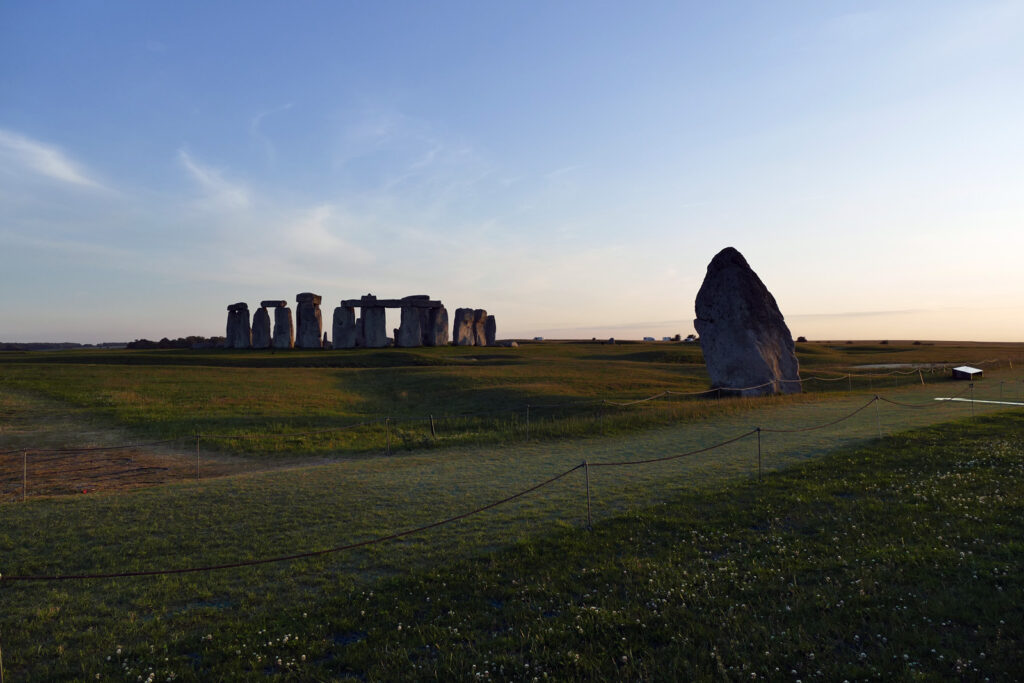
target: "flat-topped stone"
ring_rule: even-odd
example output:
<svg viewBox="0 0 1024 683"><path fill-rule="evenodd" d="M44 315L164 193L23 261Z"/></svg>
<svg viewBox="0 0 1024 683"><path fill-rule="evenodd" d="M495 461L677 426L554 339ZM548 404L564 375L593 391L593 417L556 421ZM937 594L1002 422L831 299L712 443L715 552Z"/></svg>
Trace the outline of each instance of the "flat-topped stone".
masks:
<svg viewBox="0 0 1024 683"><path fill-rule="evenodd" d="M322 300L322 296L307 292L301 293L296 296L296 302L300 304L309 303L319 306Z"/></svg>
<svg viewBox="0 0 1024 683"><path fill-rule="evenodd" d="M240 311L248 311L248 307L247 303L243 302L232 304L227 306L227 311L231 312Z"/></svg>
<svg viewBox="0 0 1024 683"><path fill-rule="evenodd" d="M263 300L260 304L261 307L266 308L276 308L287 307L288 303L286 300Z"/></svg>
<svg viewBox="0 0 1024 683"><path fill-rule="evenodd" d="M419 308L439 308L443 305L441 301L437 300L431 300L423 295L414 295L416 296L399 299L381 299L371 296L365 296L359 299L349 299L340 301L340 306L345 307L368 307L399 308L409 306Z"/></svg>

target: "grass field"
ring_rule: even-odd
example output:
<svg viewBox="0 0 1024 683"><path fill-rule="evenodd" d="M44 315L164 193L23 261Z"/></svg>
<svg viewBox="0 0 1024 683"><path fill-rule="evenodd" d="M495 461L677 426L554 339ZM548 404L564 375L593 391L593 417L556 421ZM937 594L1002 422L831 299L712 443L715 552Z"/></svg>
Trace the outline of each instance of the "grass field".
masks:
<svg viewBox="0 0 1024 683"><path fill-rule="evenodd" d="M963 386L927 377L876 375L870 388L920 409L870 401L871 394L858 387L769 400L691 401L674 419L644 403L628 423L584 430L580 414L555 415L527 441L522 433L478 433L476 442L433 443L395 456L313 448L211 454L227 463L256 463L258 471L102 495L29 498L0 506L0 574L65 574L190 567L329 548L409 529L496 500L589 460L594 533L584 532L588 504L582 469L524 498L450 525L378 545L296 561L230 570L130 579L0 584L0 634L6 676L16 679L657 678L665 669L689 672L691 678L838 676L1012 678L1010 652L1021 645L1020 566L1021 444L1024 442L1019 408L1012 415L981 417L1006 406L936 403L933 398ZM166 422L183 425L211 411L232 414L204 391L226 391L245 424L253 396L220 374L261 358L231 354L28 355L1 364L4 445L114 443L159 434L145 426L149 416L164 415ZM314 354L310 362L360 361L361 367L251 367L245 373L300 372L268 381L265 402L328 378L333 397L352 394L365 413L328 412L326 420L369 413L387 404L382 386L411 386L406 369L426 374L414 409L436 410L448 393L430 394L429 372L447 376L449 388L465 370L467 400L507 408L488 385L521 387L507 400L596 397L617 388L616 399L655 394L658 388L705 387L691 347L544 345L481 367L462 349L445 349L418 365L369 368L370 358ZM853 365L879 362L961 362L1011 356L1019 347L885 347L875 353L823 346L804 352L803 371L840 371ZM701 455L641 467L597 468L599 462L634 461L693 450L762 426L787 428L820 425L869 406L852 418L816 432L761 433L765 483L757 484L757 445L754 436ZM1021 372L1007 368L987 370L977 397L1006 398L1020 385ZM886 434L947 419L961 421L922 432L876 440ZM555 382L560 363L575 366L576 377ZM850 631L871 644L850 655ZM963 605L978 605L979 615L967 618ZM793 612L776 613L783 596Z"/></svg>

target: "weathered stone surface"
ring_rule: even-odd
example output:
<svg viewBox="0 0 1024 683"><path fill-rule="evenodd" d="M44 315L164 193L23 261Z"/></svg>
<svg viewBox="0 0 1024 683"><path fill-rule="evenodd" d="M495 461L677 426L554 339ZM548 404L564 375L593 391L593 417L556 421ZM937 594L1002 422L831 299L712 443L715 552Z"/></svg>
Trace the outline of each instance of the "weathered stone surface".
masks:
<svg viewBox="0 0 1024 683"><path fill-rule="evenodd" d="M353 307L345 306L338 306L334 311L332 330L333 344L333 349L348 349L356 347L358 338L355 314Z"/></svg>
<svg viewBox="0 0 1024 683"><path fill-rule="evenodd" d="M423 343L426 346L443 346L447 345L449 341L448 314L445 307L441 306L440 307L428 309L422 309L422 316L421 327Z"/></svg>
<svg viewBox="0 0 1024 683"><path fill-rule="evenodd" d="M250 317L247 304L239 303L228 306L228 315L226 327L226 335L225 348L233 348L242 349L251 347L251 336Z"/></svg>
<svg viewBox="0 0 1024 683"><path fill-rule="evenodd" d="M800 392L799 369L793 339L774 298L737 249L729 247L717 254L709 264L706 276L696 298L694 324L699 336L709 376L713 387L736 389L732 395L750 396Z"/></svg>
<svg viewBox="0 0 1024 683"><path fill-rule="evenodd" d="M287 306L283 307L276 307L274 315L274 327L272 345L274 349L291 349L294 345L294 329L291 311Z"/></svg>
<svg viewBox="0 0 1024 683"><path fill-rule="evenodd" d="M267 308L261 306L253 315L251 337L252 348L265 349L270 347L271 343L271 326L270 317Z"/></svg>
<svg viewBox="0 0 1024 683"><path fill-rule="evenodd" d="M484 326L485 345L490 346L494 346L496 343L496 326L495 317L492 315L486 315Z"/></svg>
<svg viewBox="0 0 1024 683"><path fill-rule="evenodd" d="M467 308L457 308L454 315L452 335L454 344L459 346L466 345L471 346L475 344L474 310Z"/></svg>
<svg viewBox="0 0 1024 683"><path fill-rule="evenodd" d="M426 309L420 309L409 306L403 306L401 309L401 315L400 326L395 332L395 345L398 347L417 347L422 345L422 311Z"/></svg>
<svg viewBox="0 0 1024 683"><path fill-rule="evenodd" d="M386 309L382 307L372 306L361 308L361 320L363 344L366 348L382 348L388 346L388 338L386 334Z"/></svg>
<svg viewBox="0 0 1024 683"><path fill-rule="evenodd" d="M296 316L296 332L295 347L309 349L322 348L322 319L319 304L323 297L310 293L302 293L296 296L297 305Z"/></svg>
<svg viewBox="0 0 1024 683"><path fill-rule="evenodd" d="M287 307L287 301L283 300L262 300L260 306L266 308L276 308Z"/></svg>
<svg viewBox="0 0 1024 683"><path fill-rule="evenodd" d="M477 346L487 346L485 325L486 324L487 314L486 310L480 309L476 309L473 313L473 324L474 344Z"/></svg>

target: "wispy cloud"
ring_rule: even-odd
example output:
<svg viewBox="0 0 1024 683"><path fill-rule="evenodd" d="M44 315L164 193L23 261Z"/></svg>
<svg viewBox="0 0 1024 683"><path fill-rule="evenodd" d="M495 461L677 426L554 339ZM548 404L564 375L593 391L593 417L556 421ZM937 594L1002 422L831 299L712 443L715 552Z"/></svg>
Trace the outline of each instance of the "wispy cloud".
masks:
<svg viewBox="0 0 1024 683"><path fill-rule="evenodd" d="M293 103L288 103L279 107L259 112L250 119L249 134L263 145L269 161L274 162L276 155L276 148L271 139L262 131L261 127L263 120L270 116L290 110L293 106Z"/></svg>
<svg viewBox="0 0 1024 683"><path fill-rule="evenodd" d="M205 194L204 204L209 208L217 208L230 210L247 209L251 205L250 190L243 184L230 181L224 178L222 171L207 166L197 161L186 150L179 150L178 155L179 161L189 174L201 187Z"/></svg>
<svg viewBox="0 0 1024 683"><path fill-rule="evenodd" d="M80 187L100 190L107 189L81 165L74 161L58 148L33 139L10 130L0 129L0 163L11 165L15 171L28 171L50 179Z"/></svg>

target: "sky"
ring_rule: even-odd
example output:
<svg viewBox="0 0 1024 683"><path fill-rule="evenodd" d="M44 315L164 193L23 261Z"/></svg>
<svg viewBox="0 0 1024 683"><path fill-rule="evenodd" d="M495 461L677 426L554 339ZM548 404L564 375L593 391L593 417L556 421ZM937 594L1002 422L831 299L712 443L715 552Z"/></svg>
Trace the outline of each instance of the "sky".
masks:
<svg viewBox="0 0 1024 683"><path fill-rule="evenodd" d="M322 294L326 329L337 301L372 293L384 299L427 293L448 307L484 308L496 316L498 337L635 338L693 333L694 298L712 257L725 246L738 248L775 297L792 333L814 339L932 339L1024 341L1024 2L703 2L497 1L165 2L4 0L0 10L0 341L105 341L224 334L227 304Z"/></svg>

